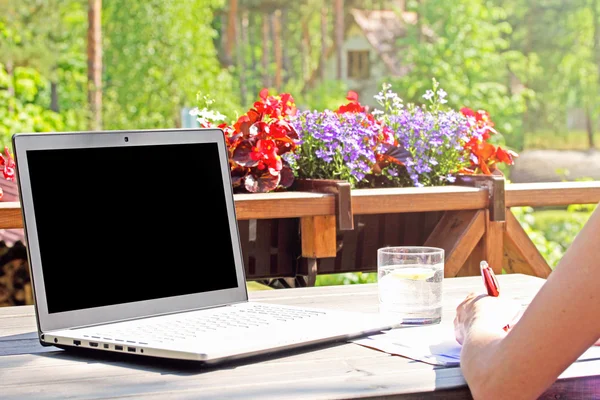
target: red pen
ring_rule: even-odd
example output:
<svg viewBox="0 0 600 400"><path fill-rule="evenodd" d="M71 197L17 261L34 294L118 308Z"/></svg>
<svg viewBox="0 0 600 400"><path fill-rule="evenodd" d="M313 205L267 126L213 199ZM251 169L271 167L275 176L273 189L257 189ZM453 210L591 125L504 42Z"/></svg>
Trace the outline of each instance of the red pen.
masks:
<svg viewBox="0 0 600 400"><path fill-rule="evenodd" d="M486 261L481 261L480 266L483 279L487 292L489 296L498 297L499 295L499 285L492 268L488 264Z"/></svg>
<svg viewBox="0 0 600 400"><path fill-rule="evenodd" d="M500 290L498 282L492 268L488 264L486 261L481 261L480 266L482 276L487 292L489 296L498 297L500 292ZM510 328L510 324L503 327L504 331L508 331Z"/></svg>

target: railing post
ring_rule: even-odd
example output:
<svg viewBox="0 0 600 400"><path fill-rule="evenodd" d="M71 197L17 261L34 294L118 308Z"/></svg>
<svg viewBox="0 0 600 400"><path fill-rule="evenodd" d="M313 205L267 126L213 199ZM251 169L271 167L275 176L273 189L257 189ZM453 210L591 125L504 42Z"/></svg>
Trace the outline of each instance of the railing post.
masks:
<svg viewBox="0 0 600 400"><path fill-rule="evenodd" d="M303 179L295 181L295 189L299 190L322 193L335 194L335 215L303 217L300 220L300 229L302 253L303 260L299 262L298 274L305 276L307 286L314 286L318 272L318 259L322 258L337 257L337 228L341 231L354 230L354 223L352 207L351 187L348 182L340 180L312 179Z"/></svg>
<svg viewBox="0 0 600 400"><path fill-rule="evenodd" d="M505 188L505 180L504 176L498 175L462 175L457 178L456 184L469 186L487 189L489 198L488 207L486 211L486 226L485 233L482 239L482 244L483 256L497 274L502 273L504 253L504 233L506 229L506 211ZM471 262L479 262L479 260L471 260Z"/></svg>

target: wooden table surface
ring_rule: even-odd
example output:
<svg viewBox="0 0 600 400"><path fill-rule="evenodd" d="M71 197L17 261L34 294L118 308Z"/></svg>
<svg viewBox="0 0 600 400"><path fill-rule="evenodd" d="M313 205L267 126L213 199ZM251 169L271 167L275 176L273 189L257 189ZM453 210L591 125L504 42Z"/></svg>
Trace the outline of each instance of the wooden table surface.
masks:
<svg viewBox="0 0 600 400"><path fill-rule="evenodd" d="M71 398L84 399L128 398L161 399L167 398L186 399L275 399L424 398L456 399L471 398L459 368L440 368L370 349L351 343L343 343L291 352L269 357L208 368L192 364L110 353L73 353L50 347L42 347L37 340L33 306L0 308L0 399L30 399ZM377 312L377 285L350 285L344 286L283 289L250 293L251 300L276 303ZM542 398L590 399L599 397L600 356L574 363ZM452 324L456 305L471 291L480 292L483 287L480 277L445 279L443 286L443 324ZM503 293L527 304L545 281L539 278L515 274L498 276Z"/></svg>

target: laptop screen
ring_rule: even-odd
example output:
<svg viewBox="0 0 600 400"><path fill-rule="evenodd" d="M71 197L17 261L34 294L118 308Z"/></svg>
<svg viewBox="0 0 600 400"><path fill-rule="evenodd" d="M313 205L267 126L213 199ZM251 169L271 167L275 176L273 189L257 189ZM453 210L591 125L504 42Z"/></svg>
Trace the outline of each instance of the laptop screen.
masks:
<svg viewBox="0 0 600 400"><path fill-rule="evenodd" d="M48 309L49 314L54 313L233 288L238 285L222 176L216 168L220 165L217 143L191 143L182 144L40 150L27 150L27 158Z"/></svg>

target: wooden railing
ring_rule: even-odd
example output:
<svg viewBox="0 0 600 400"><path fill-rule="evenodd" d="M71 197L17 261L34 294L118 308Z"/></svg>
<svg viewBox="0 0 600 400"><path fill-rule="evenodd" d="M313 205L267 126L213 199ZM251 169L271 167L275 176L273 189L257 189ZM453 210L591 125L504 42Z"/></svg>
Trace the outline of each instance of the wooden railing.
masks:
<svg viewBox="0 0 600 400"><path fill-rule="evenodd" d="M465 183L477 187L457 186L419 188L360 189L351 191L352 210L354 217L379 214L418 213L436 212L441 216L423 244L446 249L445 276L458 276L479 274L478 260L486 258L498 273L503 269L509 273L523 273L547 278L551 271L548 265L510 210L511 207L524 206L538 207L577 204L595 204L600 202L600 181L523 184L505 184L503 178L495 178L485 182L469 182ZM305 260L304 267L296 272L308 277L308 284L312 283L319 272L319 260L334 257L339 250L339 231L336 226L336 195L331 194L304 192L285 192L261 194L236 194L235 199L237 217L239 221L259 220L300 219L301 255ZM0 229L22 228L21 210L18 202L0 203ZM279 271L271 271L275 278ZM260 276L265 278L268 273Z"/></svg>

